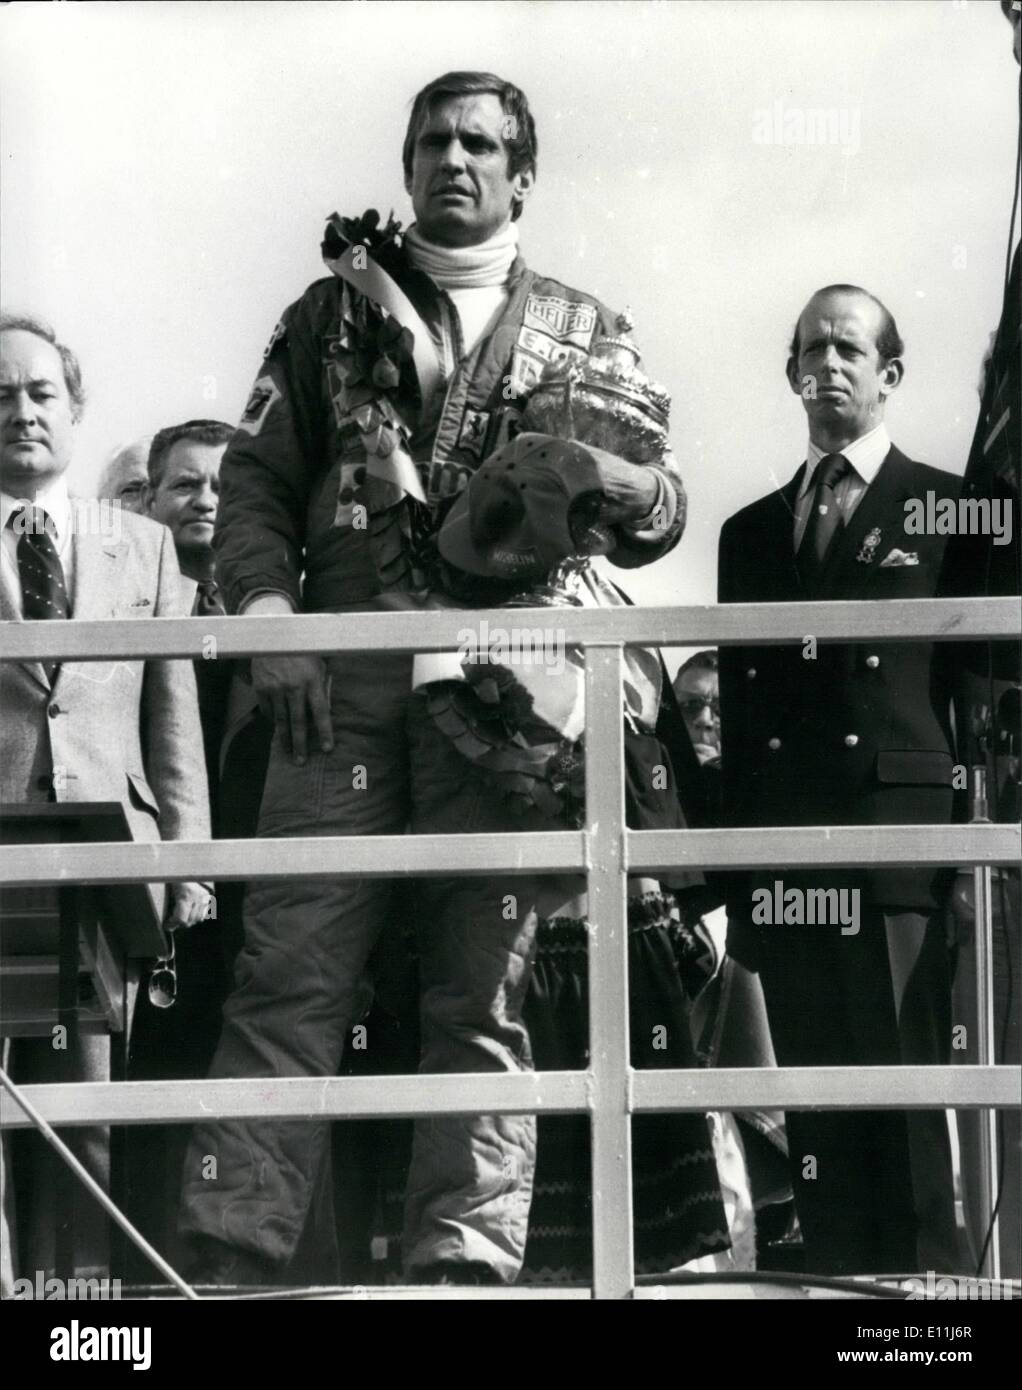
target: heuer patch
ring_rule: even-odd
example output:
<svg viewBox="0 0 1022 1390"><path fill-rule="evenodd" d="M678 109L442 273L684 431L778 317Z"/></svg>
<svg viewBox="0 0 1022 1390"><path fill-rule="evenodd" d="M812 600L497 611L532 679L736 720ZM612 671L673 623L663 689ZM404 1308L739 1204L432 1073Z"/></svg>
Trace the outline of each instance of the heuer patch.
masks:
<svg viewBox="0 0 1022 1390"><path fill-rule="evenodd" d="M559 297L530 294L527 299L523 319L524 326L554 338L561 342L569 343L583 349L588 349L597 323L597 308L585 302L565 300Z"/></svg>
<svg viewBox="0 0 1022 1390"><path fill-rule="evenodd" d="M273 403L281 398L281 393L269 375L261 375L257 380L252 390L241 419L238 428L252 436L258 435L266 419L269 410Z"/></svg>
<svg viewBox="0 0 1022 1390"><path fill-rule="evenodd" d="M469 408L464 411L459 432L457 447L470 453L478 459L482 457L490 418L490 412L474 410Z"/></svg>

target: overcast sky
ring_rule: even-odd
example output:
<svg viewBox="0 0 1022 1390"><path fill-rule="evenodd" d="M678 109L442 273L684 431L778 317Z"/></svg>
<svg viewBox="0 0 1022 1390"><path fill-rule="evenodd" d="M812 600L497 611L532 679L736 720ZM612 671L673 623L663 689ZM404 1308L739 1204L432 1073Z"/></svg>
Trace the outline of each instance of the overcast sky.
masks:
<svg viewBox="0 0 1022 1390"><path fill-rule="evenodd" d="M399 158L410 99L422 84L449 68L493 69L526 89L538 123L539 186L522 222L522 248L530 265L633 311L648 370L673 393L673 441L690 489L689 529L673 556L625 582L639 599L686 603L714 601L716 536L730 512L789 478L805 453L804 414L783 379L786 342L799 309L817 286L840 280L863 284L889 303L907 343L905 381L887 416L893 437L908 454L961 473L975 421L980 361L999 314L1013 176L1017 81L1008 25L993 0L695 0L691 3L429 3L307 4L291 3L12 4L0 11L0 134L3 172L0 270L5 307L42 313L80 354L91 398L71 481L86 493L114 444L197 414L238 420L265 343L282 308L323 272L317 251L326 215L374 206L410 221ZM819 133L804 112L832 111L827 143L808 142Z"/></svg>

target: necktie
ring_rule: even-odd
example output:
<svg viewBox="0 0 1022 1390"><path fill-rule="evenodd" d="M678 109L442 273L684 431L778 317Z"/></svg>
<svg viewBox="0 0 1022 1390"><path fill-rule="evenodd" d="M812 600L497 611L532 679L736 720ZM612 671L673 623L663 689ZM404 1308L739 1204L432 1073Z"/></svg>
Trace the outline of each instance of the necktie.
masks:
<svg viewBox="0 0 1022 1390"><path fill-rule="evenodd" d="M17 556L22 596L23 617L27 620L68 619L70 610L63 569L54 541L56 530L53 520L42 507L26 506L12 514L12 524L18 537ZM59 664L55 660L42 663L52 686Z"/></svg>
<svg viewBox="0 0 1022 1390"><path fill-rule="evenodd" d="M822 576L829 552L843 523L835 492L837 485L850 468L848 461L842 454L829 454L819 461L809 517L797 555L798 567L809 590L816 588Z"/></svg>
<svg viewBox="0 0 1022 1390"><path fill-rule="evenodd" d="M198 581L195 601L193 608L193 616L224 616L224 608L219 596L219 586L215 580Z"/></svg>

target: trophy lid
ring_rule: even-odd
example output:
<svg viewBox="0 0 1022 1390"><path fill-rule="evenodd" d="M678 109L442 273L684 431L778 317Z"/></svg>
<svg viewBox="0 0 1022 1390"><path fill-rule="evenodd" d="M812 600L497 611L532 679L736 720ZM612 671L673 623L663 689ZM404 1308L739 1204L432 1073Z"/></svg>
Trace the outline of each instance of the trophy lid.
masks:
<svg viewBox="0 0 1022 1390"><path fill-rule="evenodd" d="M640 369L641 355L631 336L633 321L629 311L617 315L615 335L597 338L585 359L566 357L547 366L532 394L539 396L554 388L582 390L588 394L607 399L608 409L618 402L623 402L638 410L660 429L667 429L671 400L666 388L652 380Z"/></svg>

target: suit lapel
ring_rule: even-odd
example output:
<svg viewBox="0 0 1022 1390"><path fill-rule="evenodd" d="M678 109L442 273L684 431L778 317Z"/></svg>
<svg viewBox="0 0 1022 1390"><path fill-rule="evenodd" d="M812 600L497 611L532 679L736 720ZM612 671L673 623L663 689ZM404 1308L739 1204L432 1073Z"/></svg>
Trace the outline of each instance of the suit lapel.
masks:
<svg viewBox="0 0 1022 1390"><path fill-rule="evenodd" d="M781 537L780 553L768 579L769 591L774 601L794 601L805 596L795 557L794 535L796 500L805 470L804 462L789 483L766 498L766 506L764 535L771 540L763 549L763 557L775 554L776 538Z"/></svg>
<svg viewBox="0 0 1022 1390"><path fill-rule="evenodd" d="M75 498L71 502L74 529L71 544L73 571L73 602L71 619L80 621L110 619L118 592L122 560L127 551L126 543L96 534L96 514ZM60 685L65 669L64 663L57 670L54 689Z"/></svg>
<svg viewBox="0 0 1022 1390"><path fill-rule="evenodd" d="M100 620L110 617L118 591L118 578L121 562L127 550L127 543L96 534L94 525L89 523L89 512L73 499L72 512L75 522L75 530L72 544L74 548L74 601L72 617L77 620Z"/></svg>
<svg viewBox="0 0 1022 1390"><path fill-rule="evenodd" d="M860 592L872 575L873 567L857 560L865 538L873 531L879 532L878 546L887 550L904 536L904 501L911 496L911 463L893 444L880 469L867 489L847 526L841 532L827 565L818 596L822 599L848 597Z"/></svg>

